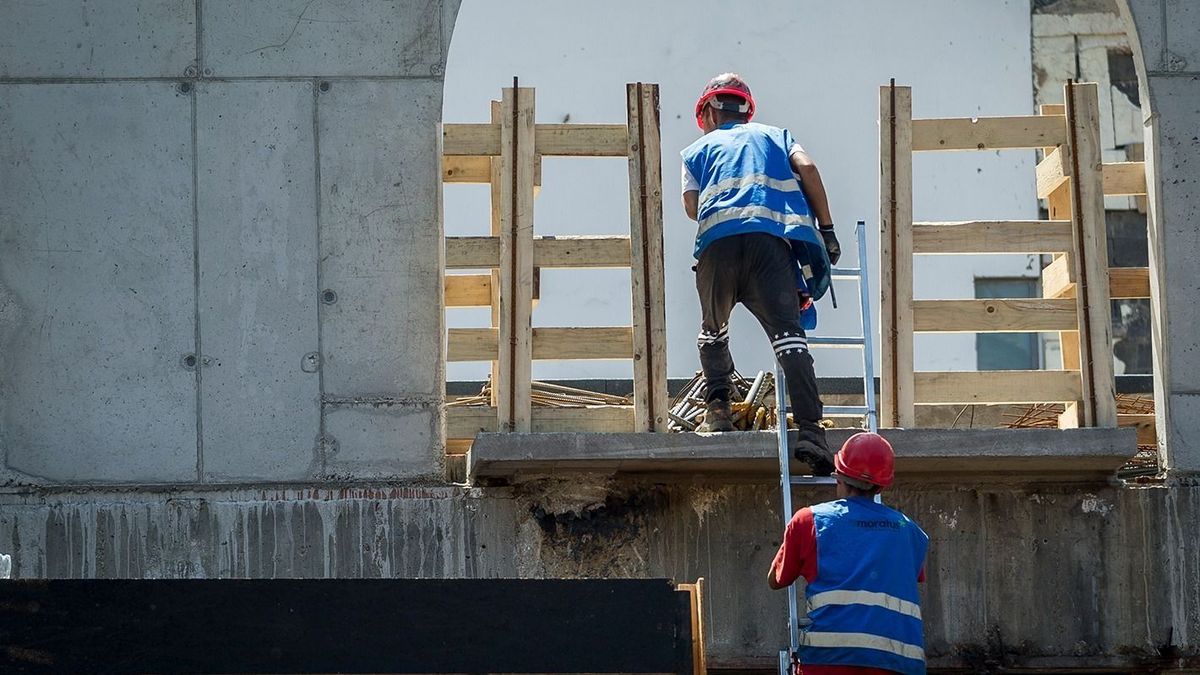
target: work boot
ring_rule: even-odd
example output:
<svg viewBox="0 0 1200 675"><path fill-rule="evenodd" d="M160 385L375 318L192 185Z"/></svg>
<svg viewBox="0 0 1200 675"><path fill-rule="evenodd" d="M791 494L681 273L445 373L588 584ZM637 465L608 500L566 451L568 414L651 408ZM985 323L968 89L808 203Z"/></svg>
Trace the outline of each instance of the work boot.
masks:
<svg viewBox="0 0 1200 675"><path fill-rule="evenodd" d="M725 432L734 431L735 428L732 421L732 410L730 401L723 399L715 399L707 403L707 409L705 415L705 422L696 430L702 433Z"/></svg>
<svg viewBox="0 0 1200 675"><path fill-rule="evenodd" d="M794 454L797 459L808 464L815 476L831 476L834 470L833 455L828 446L824 428L817 424L811 423L800 423L798 433L799 437L794 446Z"/></svg>

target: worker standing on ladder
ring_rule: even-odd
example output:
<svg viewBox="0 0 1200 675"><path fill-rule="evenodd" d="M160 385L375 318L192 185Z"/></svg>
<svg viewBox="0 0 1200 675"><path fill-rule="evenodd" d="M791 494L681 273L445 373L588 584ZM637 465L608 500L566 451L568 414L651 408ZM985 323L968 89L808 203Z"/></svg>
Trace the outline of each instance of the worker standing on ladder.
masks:
<svg viewBox="0 0 1200 675"><path fill-rule="evenodd" d="M852 673L925 673L923 630L917 583L924 581L923 567L929 539L919 526L902 513L876 502L874 497L893 482L894 453L886 438L866 431L850 437L835 457L838 500L801 509L789 520L782 544L767 575L771 589L783 589L803 576L807 582L805 593L811 624L800 641L799 663L805 675L848 675Z"/></svg>
<svg viewBox="0 0 1200 675"><path fill-rule="evenodd" d="M694 250L696 279L703 317L698 342L701 366L707 383L704 431L733 431L731 397L734 366L728 345L727 323L734 305L740 301L756 316L766 332L785 375L794 419L799 429L796 457L808 463L817 475L830 475L833 460L820 423L823 413L805 329L815 327L815 310L810 303L824 294L830 282L830 267L841 257L826 194L815 163L785 129L750 122L756 109L749 86L736 74L726 73L711 79L695 106L695 119L705 135L682 151L683 206L688 216L699 223Z"/></svg>

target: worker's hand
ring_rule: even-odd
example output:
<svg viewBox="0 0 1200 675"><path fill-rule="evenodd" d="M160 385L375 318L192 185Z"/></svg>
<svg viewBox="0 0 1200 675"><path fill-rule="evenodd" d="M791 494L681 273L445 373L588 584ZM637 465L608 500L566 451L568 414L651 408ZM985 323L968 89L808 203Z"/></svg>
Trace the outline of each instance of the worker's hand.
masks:
<svg viewBox="0 0 1200 675"><path fill-rule="evenodd" d="M821 226L819 229L825 245L831 265L836 265L840 258L840 245L836 236L833 225Z"/></svg>

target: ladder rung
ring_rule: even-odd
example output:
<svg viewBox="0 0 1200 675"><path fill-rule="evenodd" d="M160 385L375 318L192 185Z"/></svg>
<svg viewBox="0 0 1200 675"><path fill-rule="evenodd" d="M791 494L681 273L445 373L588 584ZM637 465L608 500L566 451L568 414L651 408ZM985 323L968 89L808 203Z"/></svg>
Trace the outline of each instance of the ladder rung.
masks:
<svg viewBox="0 0 1200 675"><path fill-rule="evenodd" d="M822 347L858 347L866 345L863 337L808 337L808 345L811 347L817 346Z"/></svg>
<svg viewBox="0 0 1200 675"><path fill-rule="evenodd" d="M824 414L827 416L855 416L866 415L869 411L866 406L824 406Z"/></svg>
<svg viewBox="0 0 1200 675"><path fill-rule="evenodd" d="M834 267L831 271L832 278L837 279L858 279L861 275L861 268L842 268Z"/></svg>
<svg viewBox="0 0 1200 675"><path fill-rule="evenodd" d="M802 475L794 475L789 477L791 485L829 485L836 484L836 479L831 476L827 477L808 476Z"/></svg>

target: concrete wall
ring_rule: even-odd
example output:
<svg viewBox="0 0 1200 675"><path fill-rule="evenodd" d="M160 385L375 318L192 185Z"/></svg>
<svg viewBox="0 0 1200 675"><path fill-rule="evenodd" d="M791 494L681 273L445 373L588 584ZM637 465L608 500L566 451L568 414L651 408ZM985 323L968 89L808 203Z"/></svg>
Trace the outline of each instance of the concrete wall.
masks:
<svg viewBox="0 0 1200 675"><path fill-rule="evenodd" d="M231 492L178 491L165 501L159 493L48 493L0 496L0 549L14 551L14 577L634 577L667 576L682 581L702 576L709 582L706 606L710 658L724 667L768 666L785 638L785 595L767 590L764 577L780 538L778 490L771 484L651 484L595 478L591 480L530 482L510 488L353 488L246 490ZM1200 659L1200 555L1192 541L1200 520L1200 488L1116 488L1104 485L907 485L886 497L925 527L932 539L922 602L930 664L983 670L1000 666L1037 668L1168 665L1176 658ZM801 504L830 498L830 488L816 488L796 494Z"/></svg>
<svg viewBox="0 0 1200 675"><path fill-rule="evenodd" d="M1030 3L1026 0L966 3L952 0L914 2L777 0L755 3L751 17L728 22L729 3L712 0L645 3L632 0L587 4L536 0L502 3L468 0L461 7L447 65L444 113L446 122L485 122L490 101L518 74L523 86L536 86L538 122L624 122L624 83L638 80L661 83L665 250L669 375L689 378L698 367L695 339L700 324L692 267L695 228L679 207L679 151L700 135L691 113L701 86L716 73L732 69L746 76L756 94L759 121L789 128L820 165L848 265L857 264L852 229L857 219L867 220L873 270L878 268L878 87L892 77L913 87L914 116L1028 115L1032 112ZM917 220L1020 219L1037 218L1033 151L918 155L914 168L914 215ZM626 163L617 159L569 159L545 161L542 190L535 203L535 230L540 234L601 234L629 232ZM534 325L621 325L631 321L627 272L564 270L543 272L542 298L533 315ZM915 268L917 298L973 298L975 276L1038 276L1037 256L921 256ZM916 365L925 370L975 370L975 339L972 334L918 335ZM487 188L449 184L445 189L447 234L487 234ZM741 373L771 368L772 353L758 323L742 308L731 322L732 350ZM838 288L841 310L822 302L819 332L826 335L860 335L857 287L848 282ZM631 377L629 362L535 363L535 377ZM863 370L856 350L820 350L815 367L820 375L857 375ZM487 310L452 310L451 326L487 326ZM487 364L449 364L449 379L484 379Z"/></svg>
<svg viewBox="0 0 1200 675"><path fill-rule="evenodd" d="M1200 474L1200 376L1200 335L1195 297L1200 289L1200 243L1195 235L1200 218L1200 193L1194 188L1200 181L1200 40L1200 5L1178 0L1124 0L1121 13L1132 36L1142 95L1150 100L1144 120L1148 168L1154 179L1149 181L1151 290L1154 309L1155 378L1159 441L1165 465L1178 474Z"/></svg>
<svg viewBox="0 0 1200 675"><path fill-rule="evenodd" d="M385 1L255 2L140 0L129 3L0 4L0 414L0 447L8 480L139 484L339 478L410 478L439 473L442 387L440 285L440 219L438 129L444 60L458 2Z"/></svg>

